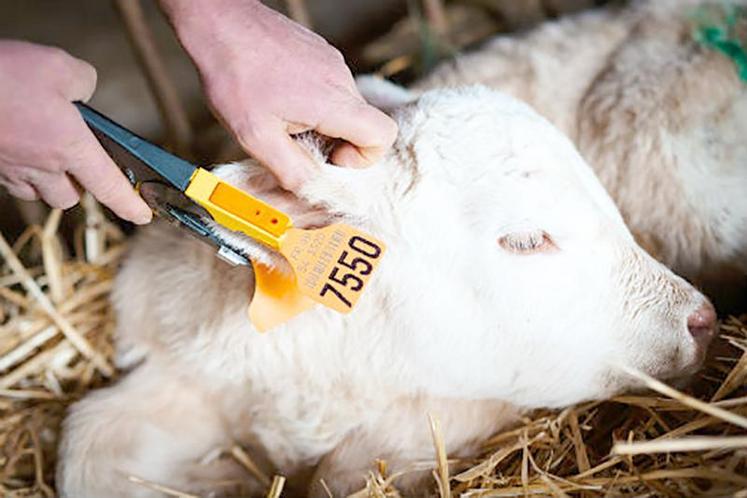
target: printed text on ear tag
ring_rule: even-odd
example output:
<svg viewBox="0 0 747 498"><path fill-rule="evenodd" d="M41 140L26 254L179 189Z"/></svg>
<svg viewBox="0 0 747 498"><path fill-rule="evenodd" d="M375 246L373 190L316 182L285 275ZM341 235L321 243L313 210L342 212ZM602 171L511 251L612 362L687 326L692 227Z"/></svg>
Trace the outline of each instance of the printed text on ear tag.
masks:
<svg viewBox="0 0 747 498"><path fill-rule="evenodd" d="M305 230L292 228L287 231L280 241L280 251L292 266L300 292L316 301L341 313L347 313L354 307L377 267L385 251L384 243L348 225L336 224L318 229Z"/></svg>
<svg viewBox="0 0 747 498"><path fill-rule="evenodd" d="M291 318L309 307L304 296L342 313L350 312L363 292L385 251L384 243L348 225L337 224L317 229L294 229L289 216L257 198L227 183L208 171L198 167L184 193L208 211L215 221L226 228L243 233L279 252L287 259L293 270L293 276L279 274L261 265L254 265L256 275L255 298L249 313L263 331Z"/></svg>

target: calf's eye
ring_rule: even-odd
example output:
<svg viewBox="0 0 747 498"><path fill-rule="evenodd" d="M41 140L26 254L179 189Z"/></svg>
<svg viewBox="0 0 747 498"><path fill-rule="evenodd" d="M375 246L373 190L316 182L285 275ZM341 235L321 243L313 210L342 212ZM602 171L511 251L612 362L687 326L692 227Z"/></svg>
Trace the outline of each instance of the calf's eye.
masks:
<svg viewBox="0 0 747 498"><path fill-rule="evenodd" d="M498 239L498 244L504 249L511 252L519 254L529 254L549 251L557 248L552 239L547 233L541 230L535 230L537 231L519 232L511 233L503 236Z"/></svg>

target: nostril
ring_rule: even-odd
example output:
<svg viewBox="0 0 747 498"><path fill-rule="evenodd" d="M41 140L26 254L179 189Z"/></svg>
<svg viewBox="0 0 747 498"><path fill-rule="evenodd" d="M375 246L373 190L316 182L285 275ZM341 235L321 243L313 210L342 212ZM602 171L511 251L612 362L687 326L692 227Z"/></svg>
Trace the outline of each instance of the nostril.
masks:
<svg viewBox="0 0 747 498"><path fill-rule="evenodd" d="M716 312L713 306L709 301L705 301L700 307L688 317L687 324L689 331L696 341L706 346L715 335L717 317Z"/></svg>

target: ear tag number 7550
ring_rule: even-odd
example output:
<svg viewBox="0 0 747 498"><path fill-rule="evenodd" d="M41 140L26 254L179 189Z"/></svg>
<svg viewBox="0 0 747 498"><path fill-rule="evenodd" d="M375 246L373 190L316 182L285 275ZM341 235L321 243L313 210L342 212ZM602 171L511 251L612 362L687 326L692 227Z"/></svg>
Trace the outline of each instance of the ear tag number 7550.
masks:
<svg viewBox="0 0 747 498"><path fill-rule="evenodd" d="M309 299L345 314L354 307L377 267L385 251L385 245L370 235L344 224L336 224L321 228L309 230L294 228L289 216L258 199L225 183L204 169L198 169L185 193L208 211L218 223L230 229L241 232L281 253L293 269L293 275L285 275L259 264L254 264L256 284L250 315L259 329L266 329L283 322L309 307Z"/></svg>

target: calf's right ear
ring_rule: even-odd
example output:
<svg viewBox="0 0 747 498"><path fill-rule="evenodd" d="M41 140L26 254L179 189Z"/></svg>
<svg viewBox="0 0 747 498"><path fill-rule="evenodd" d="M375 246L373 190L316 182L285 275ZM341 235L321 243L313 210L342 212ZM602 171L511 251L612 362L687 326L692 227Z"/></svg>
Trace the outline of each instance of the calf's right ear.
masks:
<svg viewBox="0 0 747 498"><path fill-rule="evenodd" d="M329 221L330 215L318 206L313 206L305 200L290 192L283 190L279 185L275 177L267 170L251 158L242 162L219 165L213 169L213 173L229 184L248 193L290 216L293 220L296 227L302 228L327 225ZM286 261L280 254L244 234L231 231L211 219L206 221L219 238L249 258L272 268L278 269L286 272L290 271Z"/></svg>
<svg viewBox="0 0 747 498"><path fill-rule="evenodd" d="M418 97L414 93L406 89L380 77L375 75L364 75L356 78L356 84L360 93L368 103L380 109L389 115L397 108L414 101Z"/></svg>

